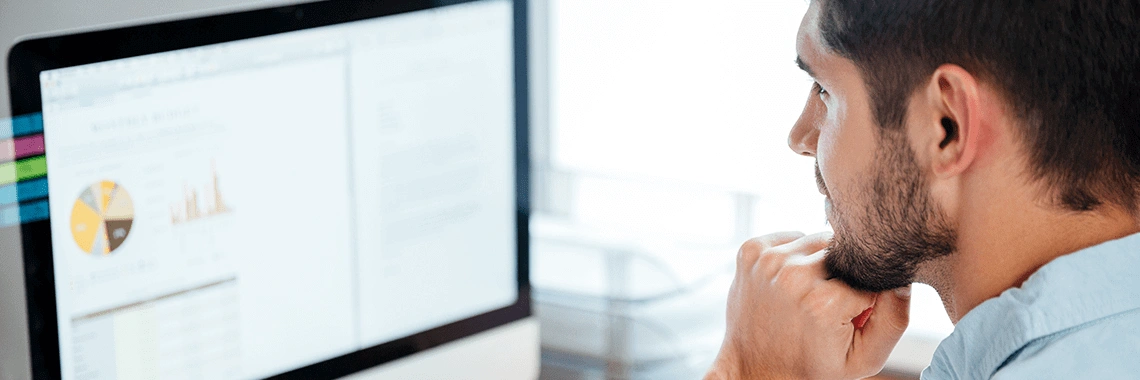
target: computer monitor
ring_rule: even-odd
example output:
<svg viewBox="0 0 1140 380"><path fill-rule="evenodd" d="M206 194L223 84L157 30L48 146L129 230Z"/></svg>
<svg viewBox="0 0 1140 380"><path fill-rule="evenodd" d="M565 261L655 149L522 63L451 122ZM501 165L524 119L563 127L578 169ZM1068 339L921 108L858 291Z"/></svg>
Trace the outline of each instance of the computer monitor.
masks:
<svg viewBox="0 0 1140 380"><path fill-rule="evenodd" d="M482 0L478 1L338 1L308 4L24 41L9 53L12 111L30 126L10 139L40 139L43 150L10 163L16 176L0 176L0 185L14 188L18 217L1 228L20 228L25 259L32 370L35 378L89 379L196 378L330 378L350 374L531 316L527 270L527 117L525 1Z"/></svg>

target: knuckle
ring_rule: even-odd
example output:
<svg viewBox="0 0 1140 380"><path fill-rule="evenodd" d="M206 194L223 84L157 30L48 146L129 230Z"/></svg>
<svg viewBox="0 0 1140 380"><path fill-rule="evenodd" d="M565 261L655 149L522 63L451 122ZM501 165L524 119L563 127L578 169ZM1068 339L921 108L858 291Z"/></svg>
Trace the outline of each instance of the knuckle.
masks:
<svg viewBox="0 0 1140 380"><path fill-rule="evenodd" d="M747 240L743 243L738 251L737 256L738 264L752 263L766 256L766 252L771 249L771 245L762 237Z"/></svg>
<svg viewBox="0 0 1140 380"><path fill-rule="evenodd" d="M751 241L744 243L738 251L737 254L737 261L738 267L743 267L750 264L756 260L760 252L754 245L750 243Z"/></svg>
<svg viewBox="0 0 1140 380"><path fill-rule="evenodd" d="M761 255L758 259L759 268L764 274L773 275L779 273L785 266L787 259L787 255L770 251Z"/></svg>
<svg viewBox="0 0 1140 380"><path fill-rule="evenodd" d="M742 251L756 252L757 253L767 250L771 246L762 238L753 238L748 240L743 243L740 249Z"/></svg>

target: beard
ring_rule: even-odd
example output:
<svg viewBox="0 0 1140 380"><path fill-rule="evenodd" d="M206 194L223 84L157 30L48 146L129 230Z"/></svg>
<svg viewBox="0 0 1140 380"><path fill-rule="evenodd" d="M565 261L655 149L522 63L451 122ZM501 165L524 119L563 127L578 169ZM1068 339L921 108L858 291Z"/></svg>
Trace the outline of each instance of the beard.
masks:
<svg viewBox="0 0 1140 380"><path fill-rule="evenodd" d="M949 255L956 251L956 230L939 206L932 201L928 188L928 182L902 132L880 130L880 145L875 154L875 163L871 179L858 189L855 199L869 200L861 212L849 212L852 204L831 204L828 219L835 231L824 260L831 277L839 279L856 289L872 292L879 292L908 285L914 281L920 264L941 257ZM816 174L818 183L824 185L817 163Z"/></svg>

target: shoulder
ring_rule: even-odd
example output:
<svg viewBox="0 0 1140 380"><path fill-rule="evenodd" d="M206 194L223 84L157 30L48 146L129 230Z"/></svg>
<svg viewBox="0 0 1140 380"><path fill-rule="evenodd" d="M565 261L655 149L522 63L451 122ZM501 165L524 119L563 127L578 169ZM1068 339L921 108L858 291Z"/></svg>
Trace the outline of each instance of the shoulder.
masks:
<svg viewBox="0 0 1140 380"><path fill-rule="evenodd" d="M1140 374L1140 361L1135 359L1140 352L1140 308L1092 321L1076 327L1031 341L1007 359L1005 364L994 373L993 379L1060 378L1131 378Z"/></svg>

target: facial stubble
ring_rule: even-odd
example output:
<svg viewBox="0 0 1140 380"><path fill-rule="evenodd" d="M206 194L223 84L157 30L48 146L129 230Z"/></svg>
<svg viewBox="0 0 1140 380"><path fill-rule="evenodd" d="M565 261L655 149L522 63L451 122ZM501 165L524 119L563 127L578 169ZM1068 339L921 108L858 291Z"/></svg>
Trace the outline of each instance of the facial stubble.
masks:
<svg viewBox="0 0 1140 380"><path fill-rule="evenodd" d="M878 292L905 286L914 281L920 264L951 254L956 250L956 231L941 208L931 199L927 177L916 162L915 156L901 131L879 129L880 138L871 180L858 187L859 198L868 201L859 213L851 207L860 207L847 200L843 205L833 201L829 218L835 233L828 249L825 265L832 277L838 278L854 288L872 292ZM817 181L823 182L817 167Z"/></svg>

